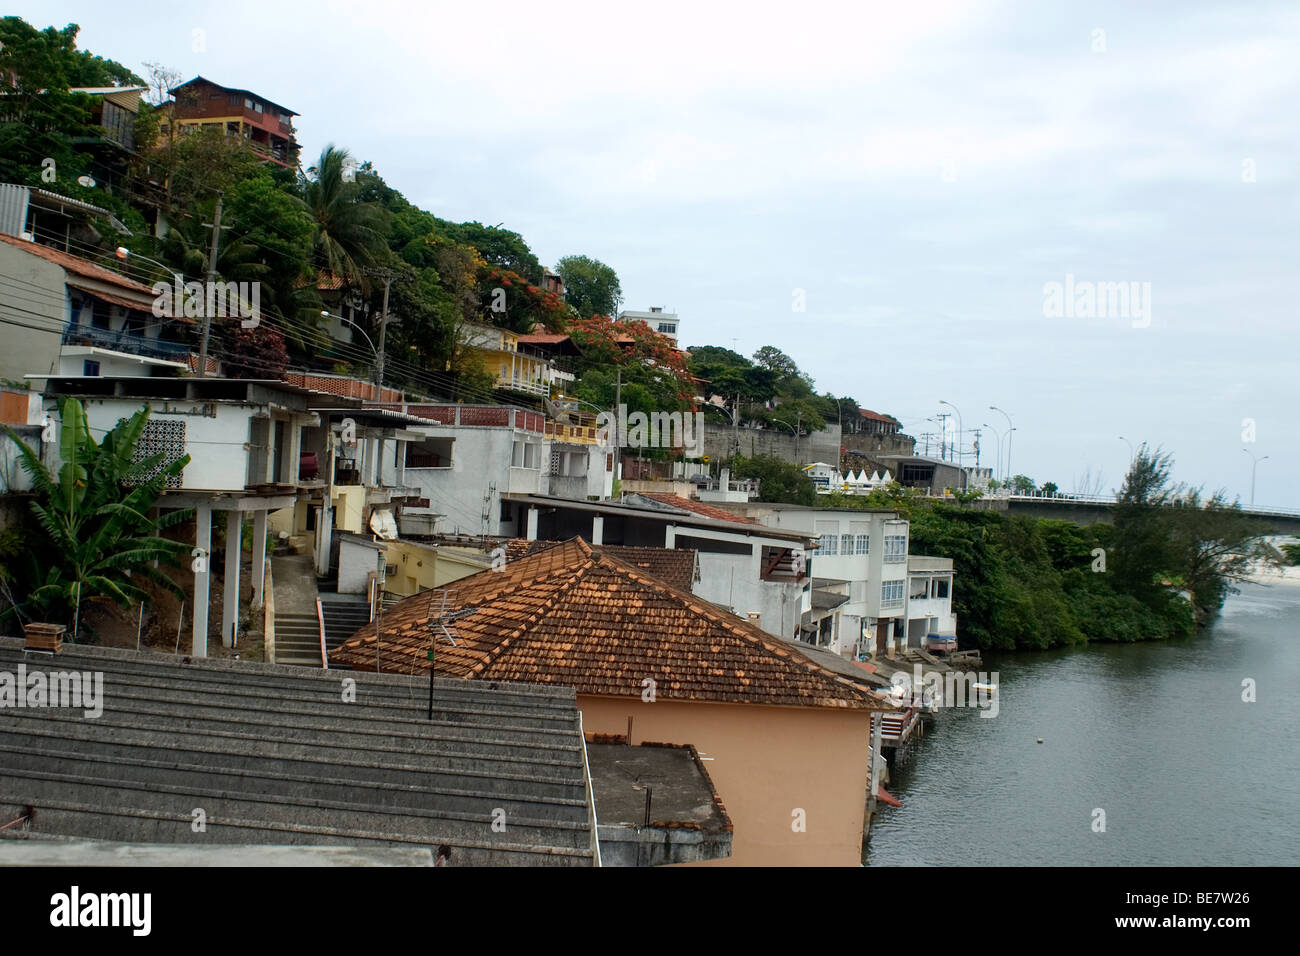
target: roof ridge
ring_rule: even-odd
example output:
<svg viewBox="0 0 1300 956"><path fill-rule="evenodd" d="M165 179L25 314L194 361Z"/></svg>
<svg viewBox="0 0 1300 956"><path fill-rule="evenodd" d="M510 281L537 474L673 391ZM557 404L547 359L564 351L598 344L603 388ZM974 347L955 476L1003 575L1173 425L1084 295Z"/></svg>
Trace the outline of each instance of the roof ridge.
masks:
<svg viewBox="0 0 1300 956"><path fill-rule="evenodd" d="M600 562L601 556L590 552L590 547L587 559L579 569L566 580L531 614L488 650L486 657L469 670L474 674L482 674L490 664L503 655L514 639L525 633L548 612L554 608L559 598L569 591L593 567Z"/></svg>

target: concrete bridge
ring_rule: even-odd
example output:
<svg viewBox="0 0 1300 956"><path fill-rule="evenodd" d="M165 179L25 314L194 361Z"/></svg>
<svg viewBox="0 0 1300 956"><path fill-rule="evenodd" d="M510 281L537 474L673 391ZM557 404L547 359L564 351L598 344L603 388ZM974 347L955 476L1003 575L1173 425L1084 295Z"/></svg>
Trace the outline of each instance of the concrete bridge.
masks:
<svg viewBox="0 0 1300 956"><path fill-rule="evenodd" d="M1035 516L1069 521L1081 525L1112 520L1111 509L1114 503L1114 497L1072 495L1011 495L981 499L974 503L975 508L1003 511L1012 514L1031 514ZM1253 509L1244 508L1242 513L1261 522L1268 534L1300 534L1300 510L1258 507Z"/></svg>

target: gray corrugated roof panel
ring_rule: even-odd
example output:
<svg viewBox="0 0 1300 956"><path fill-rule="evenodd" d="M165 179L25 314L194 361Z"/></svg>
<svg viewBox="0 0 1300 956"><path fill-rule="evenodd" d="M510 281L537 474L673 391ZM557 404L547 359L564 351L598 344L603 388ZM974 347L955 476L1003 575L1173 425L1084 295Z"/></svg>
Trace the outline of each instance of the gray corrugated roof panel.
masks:
<svg viewBox="0 0 1300 956"><path fill-rule="evenodd" d="M0 815L8 822L33 814L25 827L36 835L134 844L352 847L361 850L452 848L451 865L592 865L594 857L580 724L573 690L519 685L501 688L455 680L435 681L433 720L426 715L428 681L398 674L344 673L66 644L57 658L24 656L21 640L0 637L0 676L31 683L35 673L99 674L97 700L79 700L80 706L6 707L0 726ZM196 810L201 810L205 828L195 833Z"/></svg>

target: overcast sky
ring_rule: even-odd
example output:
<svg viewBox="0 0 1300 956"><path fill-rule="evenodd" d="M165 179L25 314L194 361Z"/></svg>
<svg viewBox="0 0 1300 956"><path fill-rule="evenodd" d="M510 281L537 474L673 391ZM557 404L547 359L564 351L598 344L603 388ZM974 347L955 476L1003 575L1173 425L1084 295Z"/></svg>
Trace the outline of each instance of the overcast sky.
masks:
<svg viewBox="0 0 1300 956"><path fill-rule="evenodd" d="M912 435L931 430L942 399L961 410L968 448L983 422L1006 431L997 404L1014 418L1013 470L1071 491L1089 468L1107 491L1119 484L1130 453L1120 434L1173 452L1176 478L1249 498L1250 451L1259 456L1256 503L1297 508L1300 257L1297 192L1300 7L1282 3L785 3L396 3L71 3L9 2L10 9L37 26L81 24L80 46L144 72L145 60L256 92L301 114L296 122L307 162L329 141L349 148L416 204L448 219L500 223L521 233L546 265L572 252L595 256L618 270L629 309L661 305L680 314L682 344L728 346L748 355L767 343L788 352L818 385L900 418ZM1091 283L1138 283L1125 316L1049 315L1045 287L1070 275L1076 297ZM999 442L985 429L980 463L991 466ZM1256 441L1242 440L1251 418Z"/></svg>

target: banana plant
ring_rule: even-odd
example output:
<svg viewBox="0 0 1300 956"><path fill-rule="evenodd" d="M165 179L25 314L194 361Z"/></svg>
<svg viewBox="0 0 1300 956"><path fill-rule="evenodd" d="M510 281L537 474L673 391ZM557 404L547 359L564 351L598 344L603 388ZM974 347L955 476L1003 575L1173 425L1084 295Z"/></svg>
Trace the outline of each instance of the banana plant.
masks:
<svg viewBox="0 0 1300 956"><path fill-rule="evenodd" d="M29 592L19 605L29 611L70 616L75 605L86 600L110 600L124 606L150 600L141 585L147 581L184 599L184 592L153 563L177 566L188 545L161 536L160 532L187 520L193 509L168 511L157 517L150 516L169 478L179 476L190 459L188 455L166 464L163 453L135 461L135 451L148 419L147 407L120 422L96 443L81 402L67 397L58 403L62 426L59 444L61 463L57 474L42 462L38 451L25 444L11 429L6 429L18 448L21 467L30 476L37 498L29 505L45 536L29 551Z"/></svg>

